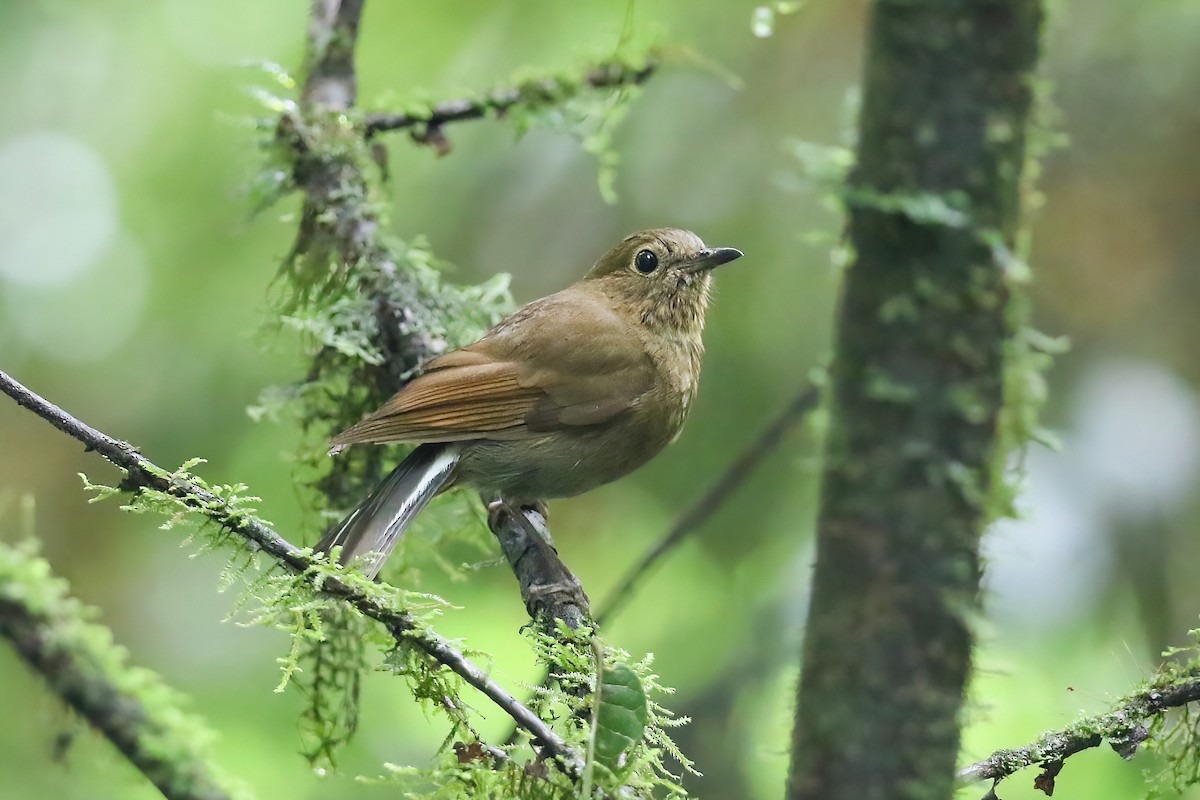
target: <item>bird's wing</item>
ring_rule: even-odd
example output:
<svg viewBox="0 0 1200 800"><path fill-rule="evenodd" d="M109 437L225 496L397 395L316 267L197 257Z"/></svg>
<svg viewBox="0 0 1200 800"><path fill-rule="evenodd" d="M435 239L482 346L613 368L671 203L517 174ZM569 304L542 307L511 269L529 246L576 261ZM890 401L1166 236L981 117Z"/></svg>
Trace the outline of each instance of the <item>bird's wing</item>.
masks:
<svg viewBox="0 0 1200 800"><path fill-rule="evenodd" d="M335 437L332 444L456 441L476 439L522 439L562 429L601 423L629 408L654 385L654 366L630 327L594 297L576 287L533 303L497 325L477 343L436 358L426 365L424 374L413 380L370 416Z"/></svg>

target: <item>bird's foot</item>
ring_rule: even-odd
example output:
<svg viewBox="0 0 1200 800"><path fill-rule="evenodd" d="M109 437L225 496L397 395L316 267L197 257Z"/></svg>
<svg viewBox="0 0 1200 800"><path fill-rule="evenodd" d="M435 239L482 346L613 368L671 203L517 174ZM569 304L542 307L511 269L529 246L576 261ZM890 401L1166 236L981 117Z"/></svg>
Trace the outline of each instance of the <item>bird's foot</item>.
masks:
<svg viewBox="0 0 1200 800"><path fill-rule="evenodd" d="M488 523L492 529L499 527L515 512L533 511L540 516L543 528L548 522L548 508L545 502L541 500L525 501L518 504L510 504L502 498L495 498L487 503Z"/></svg>

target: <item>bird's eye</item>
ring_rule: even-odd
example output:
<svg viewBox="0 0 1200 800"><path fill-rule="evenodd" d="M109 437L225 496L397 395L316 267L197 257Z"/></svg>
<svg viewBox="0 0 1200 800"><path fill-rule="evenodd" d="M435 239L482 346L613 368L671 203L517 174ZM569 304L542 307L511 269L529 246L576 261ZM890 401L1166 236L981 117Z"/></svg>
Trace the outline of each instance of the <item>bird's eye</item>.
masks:
<svg viewBox="0 0 1200 800"><path fill-rule="evenodd" d="M659 259L655 253L647 249L643 249L636 254L635 261L635 265L639 272L646 274L652 273L658 267Z"/></svg>

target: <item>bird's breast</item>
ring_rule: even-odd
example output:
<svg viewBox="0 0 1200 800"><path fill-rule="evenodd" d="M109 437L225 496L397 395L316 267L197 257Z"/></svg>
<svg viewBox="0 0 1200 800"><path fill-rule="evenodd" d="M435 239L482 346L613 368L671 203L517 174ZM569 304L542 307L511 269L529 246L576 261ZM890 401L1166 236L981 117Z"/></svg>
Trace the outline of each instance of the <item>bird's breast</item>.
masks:
<svg viewBox="0 0 1200 800"><path fill-rule="evenodd" d="M698 332L682 331L655 334L653 343L647 349L655 363L660 379L659 389L651 401L658 404L670 427L670 441L678 435L698 389L703 352L703 344Z"/></svg>

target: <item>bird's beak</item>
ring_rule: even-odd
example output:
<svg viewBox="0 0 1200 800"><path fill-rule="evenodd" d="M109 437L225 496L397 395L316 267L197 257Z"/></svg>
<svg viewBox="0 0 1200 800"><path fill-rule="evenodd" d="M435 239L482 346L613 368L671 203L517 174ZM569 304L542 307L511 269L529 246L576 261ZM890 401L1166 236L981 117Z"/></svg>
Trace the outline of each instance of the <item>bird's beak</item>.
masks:
<svg viewBox="0 0 1200 800"><path fill-rule="evenodd" d="M690 273L704 272L742 257L744 253L734 248L705 248L693 260L681 267L682 271Z"/></svg>

